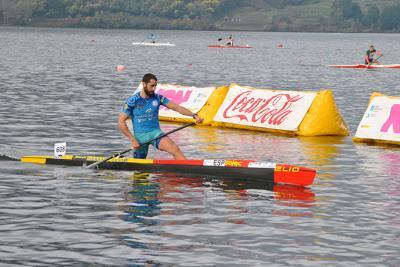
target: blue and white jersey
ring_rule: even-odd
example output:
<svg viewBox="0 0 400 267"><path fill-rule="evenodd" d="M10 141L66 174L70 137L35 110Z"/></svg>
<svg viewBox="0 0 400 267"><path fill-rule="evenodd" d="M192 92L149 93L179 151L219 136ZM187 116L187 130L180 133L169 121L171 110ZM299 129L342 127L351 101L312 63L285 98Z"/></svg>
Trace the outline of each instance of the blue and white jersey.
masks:
<svg viewBox="0 0 400 267"><path fill-rule="evenodd" d="M158 114L159 116L159 109L160 105L165 106L171 101L165 97L161 95L155 94L147 98L142 98L139 91L127 99L123 107L122 112L131 117L132 121L133 129L135 134L140 133L144 133L152 131L160 128Z"/></svg>

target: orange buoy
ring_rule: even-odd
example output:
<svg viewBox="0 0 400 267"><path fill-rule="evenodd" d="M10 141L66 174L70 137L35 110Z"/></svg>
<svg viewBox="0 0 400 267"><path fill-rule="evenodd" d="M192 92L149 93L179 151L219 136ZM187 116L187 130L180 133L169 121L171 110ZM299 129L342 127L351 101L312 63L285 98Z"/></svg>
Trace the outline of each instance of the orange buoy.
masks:
<svg viewBox="0 0 400 267"><path fill-rule="evenodd" d="M125 70L125 66L123 65L118 65L116 68L117 71L124 71Z"/></svg>

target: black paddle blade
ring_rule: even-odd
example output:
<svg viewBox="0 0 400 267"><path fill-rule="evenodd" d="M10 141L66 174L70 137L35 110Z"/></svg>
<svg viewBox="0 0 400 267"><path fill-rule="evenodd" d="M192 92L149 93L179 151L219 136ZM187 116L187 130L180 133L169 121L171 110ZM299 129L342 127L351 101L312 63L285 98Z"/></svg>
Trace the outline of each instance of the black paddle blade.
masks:
<svg viewBox="0 0 400 267"><path fill-rule="evenodd" d="M20 161L19 159L13 158L6 155L0 155L0 160L3 161Z"/></svg>
<svg viewBox="0 0 400 267"><path fill-rule="evenodd" d="M218 41L221 41L222 39L223 38L218 38Z"/></svg>

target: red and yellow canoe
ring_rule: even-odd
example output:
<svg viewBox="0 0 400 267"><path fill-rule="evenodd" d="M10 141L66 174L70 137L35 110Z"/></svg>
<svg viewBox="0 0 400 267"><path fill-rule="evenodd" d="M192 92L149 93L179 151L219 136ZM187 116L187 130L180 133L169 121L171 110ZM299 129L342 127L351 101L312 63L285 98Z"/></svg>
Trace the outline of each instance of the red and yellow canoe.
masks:
<svg viewBox="0 0 400 267"><path fill-rule="evenodd" d="M316 175L316 171L312 169L304 167L285 164L279 164L265 161L245 160L209 159L205 160L177 160L121 158L113 158L98 165L99 169L154 172L167 172L218 177L224 177L264 181L270 183L280 183L304 186L308 186L312 184ZM19 160L23 162L41 164L76 166L86 166L103 160L107 157L87 156L77 156L67 155L60 158L55 158L51 156L24 156Z"/></svg>

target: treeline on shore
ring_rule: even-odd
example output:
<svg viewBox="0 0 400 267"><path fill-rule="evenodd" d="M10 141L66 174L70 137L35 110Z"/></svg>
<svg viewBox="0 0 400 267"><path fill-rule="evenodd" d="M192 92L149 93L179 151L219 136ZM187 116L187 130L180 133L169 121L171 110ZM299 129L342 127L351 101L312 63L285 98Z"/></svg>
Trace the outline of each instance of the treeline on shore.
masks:
<svg viewBox="0 0 400 267"><path fill-rule="evenodd" d="M381 5L373 2L362 6L357 0L251 0L247 1L237 0L29 0L0 0L0 25L7 25L78 27L163 29L224 30L232 28L241 30L241 21L245 22L247 13L249 17L253 13L253 25L257 25L253 30L280 31L375 32L379 31L390 32L400 32L400 4L395 1ZM303 13L308 7L313 7L312 21ZM323 6L328 6L328 12L322 10ZM245 30L252 30L248 25ZM254 14L261 15L254 18Z"/></svg>

